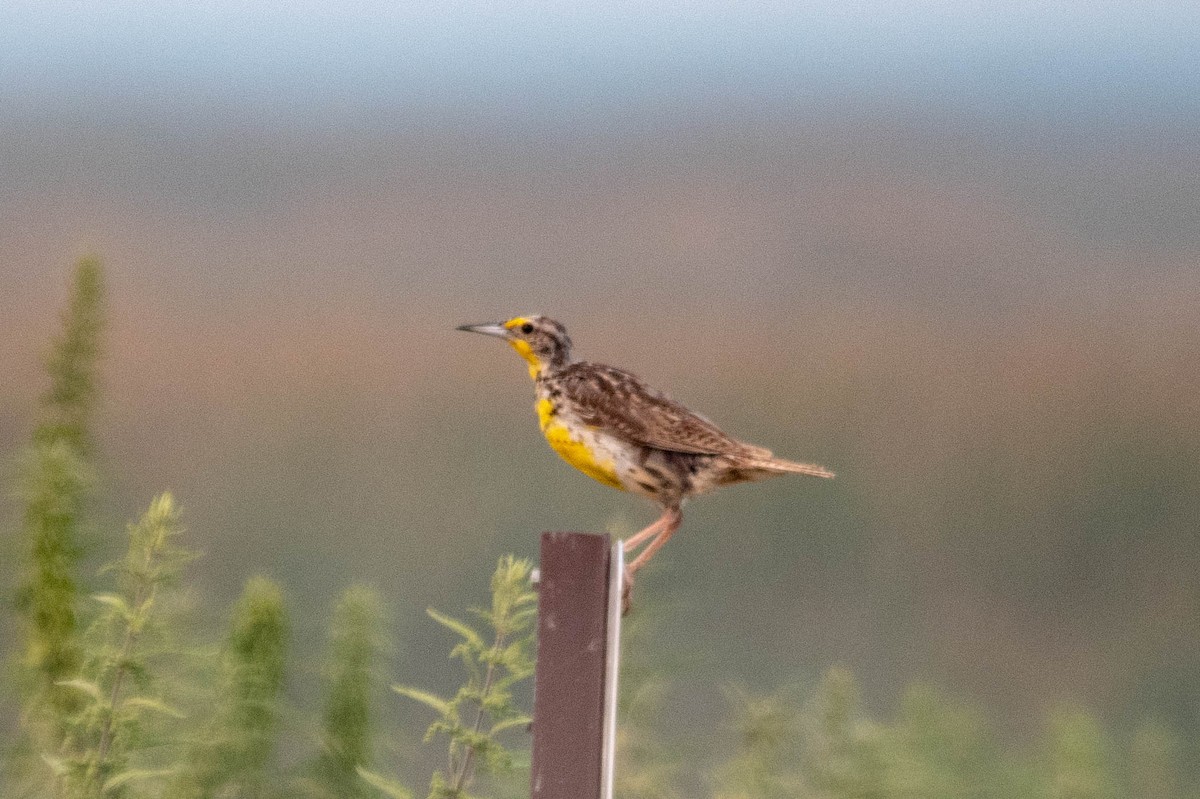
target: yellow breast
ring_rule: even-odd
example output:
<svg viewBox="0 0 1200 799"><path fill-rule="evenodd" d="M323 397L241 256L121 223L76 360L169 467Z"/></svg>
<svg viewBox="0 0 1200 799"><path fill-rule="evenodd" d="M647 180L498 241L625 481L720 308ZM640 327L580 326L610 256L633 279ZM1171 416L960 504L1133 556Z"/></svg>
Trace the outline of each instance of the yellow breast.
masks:
<svg viewBox="0 0 1200 799"><path fill-rule="evenodd" d="M573 434L570 428L555 415L553 405L549 400L541 399L536 406L540 427L551 447L567 462L583 473L606 485L623 490L612 459L599 456L587 442L583 434Z"/></svg>

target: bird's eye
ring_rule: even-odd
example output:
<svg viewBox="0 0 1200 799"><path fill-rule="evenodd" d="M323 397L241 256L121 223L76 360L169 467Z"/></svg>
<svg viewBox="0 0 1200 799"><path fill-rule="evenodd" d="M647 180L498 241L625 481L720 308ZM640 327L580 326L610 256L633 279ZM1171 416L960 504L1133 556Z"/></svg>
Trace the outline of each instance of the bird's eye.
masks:
<svg viewBox="0 0 1200 799"><path fill-rule="evenodd" d="M532 333L535 327L530 323L527 322L521 326L521 332L527 335Z"/></svg>

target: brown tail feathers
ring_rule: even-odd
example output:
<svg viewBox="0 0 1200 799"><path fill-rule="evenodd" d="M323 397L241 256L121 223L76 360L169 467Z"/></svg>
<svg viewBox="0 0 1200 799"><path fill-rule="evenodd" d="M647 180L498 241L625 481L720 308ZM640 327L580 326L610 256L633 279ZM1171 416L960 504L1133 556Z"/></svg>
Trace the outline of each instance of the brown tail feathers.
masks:
<svg viewBox="0 0 1200 799"><path fill-rule="evenodd" d="M833 478L835 473L819 465L796 462L774 457L753 464L753 468L757 468L772 472L801 474L824 478Z"/></svg>

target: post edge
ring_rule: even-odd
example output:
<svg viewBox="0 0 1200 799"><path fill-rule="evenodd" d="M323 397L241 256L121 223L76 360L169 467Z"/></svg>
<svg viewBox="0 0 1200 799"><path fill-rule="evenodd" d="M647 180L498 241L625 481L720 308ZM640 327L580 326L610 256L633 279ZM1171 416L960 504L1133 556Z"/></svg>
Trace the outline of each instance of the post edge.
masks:
<svg viewBox="0 0 1200 799"><path fill-rule="evenodd" d="M602 799L614 799L618 694L620 657L620 638L622 615L622 596L624 569L624 549L622 540L616 539L612 546L609 561L607 608L603 743L602 760Z"/></svg>

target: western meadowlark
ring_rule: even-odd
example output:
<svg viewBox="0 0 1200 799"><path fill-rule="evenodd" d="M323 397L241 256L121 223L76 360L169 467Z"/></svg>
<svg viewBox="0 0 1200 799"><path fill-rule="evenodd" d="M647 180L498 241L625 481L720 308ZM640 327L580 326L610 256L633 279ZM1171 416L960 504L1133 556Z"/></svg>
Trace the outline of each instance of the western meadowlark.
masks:
<svg viewBox="0 0 1200 799"><path fill-rule="evenodd" d="M623 369L572 359L571 342L563 325L552 319L538 315L516 317L504 322L461 326L456 329L502 338L525 360L536 387L536 410L540 427L551 447L572 466L605 485L647 497L663 507L660 518L622 543L627 553L645 544L645 548L628 564L625 576L626 602L634 576L674 534L682 522L681 504L688 498L727 485L791 473L831 478L834 473L818 465L793 462L775 457L769 450L734 439L705 418L683 407Z"/></svg>

